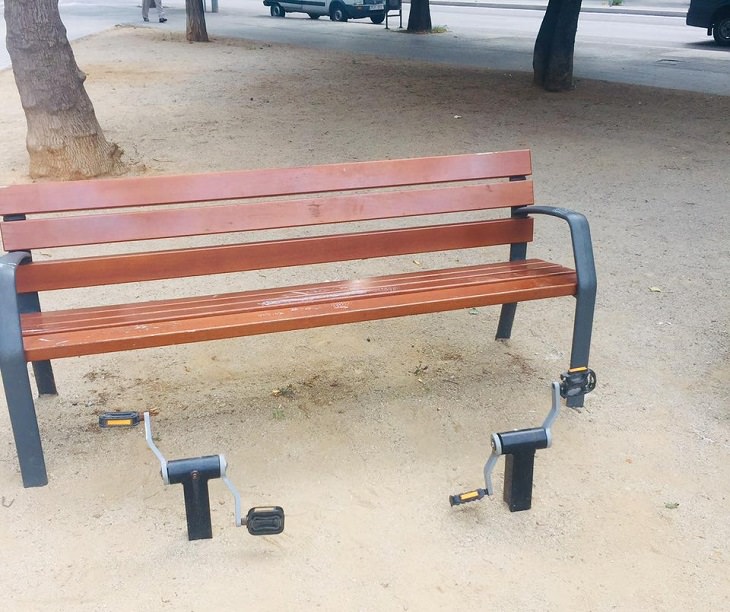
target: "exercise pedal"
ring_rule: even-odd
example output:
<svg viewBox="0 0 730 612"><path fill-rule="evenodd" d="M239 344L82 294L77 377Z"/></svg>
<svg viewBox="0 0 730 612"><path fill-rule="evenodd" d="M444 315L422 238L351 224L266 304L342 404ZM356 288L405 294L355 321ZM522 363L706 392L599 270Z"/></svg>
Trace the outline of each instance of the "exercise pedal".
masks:
<svg viewBox="0 0 730 612"><path fill-rule="evenodd" d="M278 506L254 507L249 510L246 517L242 517L240 495L227 475L227 463L223 454L167 461L153 441L149 412L144 412L144 419L146 440L149 447L160 462L163 484L182 484L183 486L189 540L206 539L212 538L212 532L208 483L209 479L220 478L234 496L234 518L237 527L245 525L250 535L274 535L284 532L284 510Z"/></svg>
<svg viewBox="0 0 730 612"><path fill-rule="evenodd" d="M256 536L265 535L275 535L283 532L284 528L284 512L282 508L277 505L272 507L254 507L249 510L245 519L245 524L249 533Z"/></svg>
<svg viewBox="0 0 730 612"><path fill-rule="evenodd" d="M560 393L562 397L566 399L580 395L584 395L594 390L597 383L597 377L594 371L586 367L572 368L560 375Z"/></svg>
<svg viewBox="0 0 730 612"><path fill-rule="evenodd" d="M486 495L488 495L486 489L479 488L472 491L462 493L455 495L450 495L449 498L450 505L453 506L480 500Z"/></svg>
<svg viewBox="0 0 730 612"><path fill-rule="evenodd" d="M542 426L493 434L491 438L492 452L484 467L485 488L449 496L450 505L454 506L482 499L495 493L492 481L492 473L500 456L504 455L506 459L503 498L512 512L530 509L533 483L534 457L536 450L547 448L552 444L551 427L559 413L561 394L561 383L552 382L552 406Z"/></svg>
<svg viewBox="0 0 730 612"><path fill-rule="evenodd" d="M99 416L99 427L103 428L126 427L134 427L140 423L140 414L137 412L128 411L130 412L108 412L104 413Z"/></svg>

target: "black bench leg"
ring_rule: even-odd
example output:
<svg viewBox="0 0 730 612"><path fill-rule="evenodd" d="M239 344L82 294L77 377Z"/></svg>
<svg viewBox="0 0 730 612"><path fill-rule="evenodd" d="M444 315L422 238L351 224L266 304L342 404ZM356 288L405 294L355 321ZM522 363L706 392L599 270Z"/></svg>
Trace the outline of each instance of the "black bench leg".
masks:
<svg viewBox="0 0 730 612"><path fill-rule="evenodd" d="M32 365L38 391L39 395L56 395L57 391L52 367L50 359L45 361L32 362Z"/></svg>
<svg viewBox="0 0 730 612"><path fill-rule="evenodd" d="M56 386L51 363L49 360L32 362L32 364L39 395L53 395L57 394ZM34 312L41 312L40 302L39 297L37 292L22 294L18 296L18 305L21 313Z"/></svg>
<svg viewBox="0 0 730 612"><path fill-rule="evenodd" d="M29 254L17 252L4 256L0 262L0 302L3 306L0 312L0 369L24 487L37 487L46 485L48 480L28 369L25 357L20 320L20 314L24 309L36 307L38 301L37 296L23 297L17 295L15 289L15 268L23 261L29 259ZM47 391L52 384L52 374L50 370L50 362L39 362L40 380L39 387Z"/></svg>
<svg viewBox="0 0 730 612"><path fill-rule="evenodd" d="M502 304L495 340L510 339L516 311L517 303ZM527 243L515 243L510 245L510 254L509 258L510 262L518 261L522 261L526 259L527 251Z"/></svg>
<svg viewBox="0 0 730 612"><path fill-rule="evenodd" d="M517 303L502 304L495 340L508 339L512 336L511 335L512 326L514 321L517 305Z"/></svg>
<svg viewBox="0 0 730 612"><path fill-rule="evenodd" d="M23 483L24 487L37 487L46 485L48 481L40 435L27 366L22 355L22 350L21 354L10 358L3 358L2 369L2 377Z"/></svg>

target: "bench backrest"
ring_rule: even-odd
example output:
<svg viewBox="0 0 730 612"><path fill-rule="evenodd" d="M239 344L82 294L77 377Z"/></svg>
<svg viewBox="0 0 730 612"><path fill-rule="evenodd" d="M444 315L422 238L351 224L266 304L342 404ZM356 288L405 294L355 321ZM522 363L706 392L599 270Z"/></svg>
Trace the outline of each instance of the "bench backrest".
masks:
<svg viewBox="0 0 730 612"><path fill-rule="evenodd" d="M529 205L534 202L529 151L505 152L217 173L29 184L0 187L0 230L5 251L24 251L243 232L476 211ZM281 240L272 240L35 262L18 269L17 284L19 292L48 290L201 275L526 242L532 240L532 219L507 217L482 221L435 223L414 227L340 233Z"/></svg>

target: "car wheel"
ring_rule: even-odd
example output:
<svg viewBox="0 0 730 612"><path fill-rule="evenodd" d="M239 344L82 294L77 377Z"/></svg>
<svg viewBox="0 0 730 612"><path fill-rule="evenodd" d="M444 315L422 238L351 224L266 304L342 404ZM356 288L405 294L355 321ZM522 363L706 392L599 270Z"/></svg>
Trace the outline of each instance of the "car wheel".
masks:
<svg viewBox="0 0 730 612"><path fill-rule="evenodd" d="M310 19L316 20L320 18L320 15L318 14L308 14Z"/></svg>
<svg viewBox="0 0 730 612"><path fill-rule="evenodd" d="M713 36L715 40L719 45L726 46L730 46L730 15L725 15L720 17L713 27Z"/></svg>
<svg viewBox="0 0 730 612"><path fill-rule="evenodd" d="M371 16L370 18L373 24L380 24L384 21L385 17L384 13L383 15Z"/></svg>
<svg viewBox="0 0 730 612"><path fill-rule="evenodd" d="M270 12L271 16L276 17L285 17L286 13L284 9L278 4L272 4L270 7Z"/></svg>
<svg viewBox="0 0 730 612"><path fill-rule="evenodd" d="M347 22L348 18L345 12L343 5L337 3L331 7L330 16L332 20L342 22Z"/></svg>

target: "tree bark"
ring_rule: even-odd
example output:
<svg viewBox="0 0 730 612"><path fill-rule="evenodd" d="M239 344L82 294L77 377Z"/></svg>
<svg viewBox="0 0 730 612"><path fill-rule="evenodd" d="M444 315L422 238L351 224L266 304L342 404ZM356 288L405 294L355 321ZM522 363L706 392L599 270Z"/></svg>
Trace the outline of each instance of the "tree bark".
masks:
<svg viewBox="0 0 730 612"><path fill-rule="evenodd" d="M429 0L411 0L407 30L409 32L430 32L432 29Z"/></svg>
<svg viewBox="0 0 730 612"><path fill-rule="evenodd" d="M186 0L186 14L187 18L186 25L186 37L189 42L209 42L203 7L203 0Z"/></svg>
<svg viewBox="0 0 730 612"><path fill-rule="evenodd" d="M573 88L573 60L575 39L582 0L549 0L545 15L536 40L533 57L534 83L549 91L565 91Z"/></svg>
<svg viewBox="0 0 730 612"><path fill-rule="evenodd" d="M121 161L122 150L115 144L107 141L96 118L93 106L83 86L86 75L78 68L58 12L58 0L5 0L4 13L7 33L6 37L7 47L28 128L26 142L30 158L29 173L32 178L79 179L120 172L124 167Z"/></svg>

